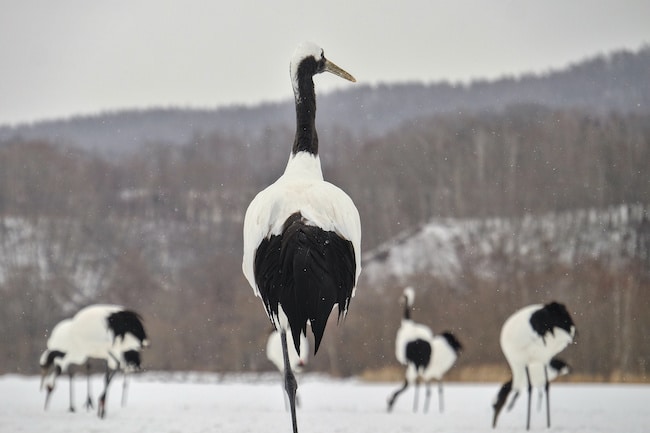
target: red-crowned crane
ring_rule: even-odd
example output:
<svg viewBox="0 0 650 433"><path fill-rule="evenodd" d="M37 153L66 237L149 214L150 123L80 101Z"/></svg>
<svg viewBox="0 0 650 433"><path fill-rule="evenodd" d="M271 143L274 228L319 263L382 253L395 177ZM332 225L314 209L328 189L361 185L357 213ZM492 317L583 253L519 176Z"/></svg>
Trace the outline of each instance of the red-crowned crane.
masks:
<svg viewBox="0 0 650 433"><path fill-rule="evenodd" d="M544 378L542 382L546 393L547 427L550 427L549 366L551 359L573 341L576 330L574 323L569 313L564 305L556 302L551 302L544 305L540 304L530 305L519 310L506 320L501 330L500 339L501 347L512 372L512 379L501 387L494 405L493 427L496 427L497 419L500 412L504 405L508 395L511 391L520 392L526 389L528 394L526 429L530 428L531 393L534 383L531 374L531 369L541 369Z"/></svg>
<svg viewBox="0 0 650 433"><path fill-rule="evenodd" d="M359 214L351 198L339 188L323 179L318 149L319 143L315 125L316 103L313 76L323 72L330 72L354 83L354 77L325 58L323 49L312 43L301 43L295 50L290 63L290 73L294 94L297 124L294 142L284 174L276 182L257 194L247 209L243 227L244 247L242 268L245 276L257 296L261 297L268 317L281 334L285 374L284 381L290 404L293 432L297 432L295 408L296 380L289 364L286 331L290 328L295 349L300 353L300 335L306 334L307 322L311 325L315 341L314 354L318 351L330 313L337 303L339 319L345 316L361 270L361 256L360 252L361 230Z"/></svg>
<svg viewBox="0 0 650 433"><path fill-rule="evenodd" d="M68 323L62 332L58 332L56 354L50 356L54 368L49 374L44 369L44 382L47 390L46 405L55 386L56 379L61 373L68 372L71 365L82 365L90 359L98 359L106 361L105 387L98 401L98 416L102 419L105 415L105 402L109 384L117 370L132 371L140 368L140 351L149 344L141 317L136 313L117 305L94 305L81 309Z"/></svg>
<svg viewBox="0 0 650 433"><path fill-rule="evenodd" d="M443 397L442 379L445 373L453 366L462 347L457 338L450 332L434 335L429 327L415 322L410 318L415 295L413 288L408 287L404 290L402 298L404 306L404 312L400 327L397 333L395 346L396 356L399 362L407 367L403 386L393 393L388 402L388 412L392 410L398 396L407 389L410 384L415 384L413 411L417 411L420 380L426 384L426 395L424 407L424 412L428 410L430 395L430 382L435 379L438 383L439 403L439 409L442 413L444 408Z"/></svg>

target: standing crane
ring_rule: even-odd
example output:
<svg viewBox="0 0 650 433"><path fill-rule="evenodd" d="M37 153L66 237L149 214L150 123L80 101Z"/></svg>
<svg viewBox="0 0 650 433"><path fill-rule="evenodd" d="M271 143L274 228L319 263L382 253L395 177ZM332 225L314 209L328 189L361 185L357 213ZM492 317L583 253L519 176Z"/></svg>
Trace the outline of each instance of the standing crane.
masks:
<svg viewBox="0 0 650 433"><path fill-rule="evenodd" d="M69 372L71 365L82 365L90 359L100 359L106 361L105 387L98 401L98 416L102 419L105 415L105 404L108 387L114 375L117 370L132 371L140 368L140 351L149 344L146 336L141 317L136 313L117 305L92 305L79 311L64 329L65 333L60 333L58 338L59 346L51 357L53 368L51 372L44 371L43 382L46 388L46 407L55 385L56 377L65 372Z"/></svg>
<svg viewBox="0 0 650 433"><path fill-rule="evenodd" d="M329 315L336 304L339 318L346 315L361 269L361 226L358 212L351 198L339 188L323 179L319 155L319 143L315 125L316 101L313 76L323 72L330 72L354 83L354 77L327 59L322 48L312 43L301 43L295 50L290 63L290 73L294 96L296 115L296 135L284 174L274 183L258 193L247 209L243 227L244 247L242 268L245 276L257 296L261 298L268 316L273 324L280 332L283 352L285 388L289 398L293 432L297 433L295 402L297 382L290 366L287 343L287 330L291 330L292 338L296 351L300 354L300 335L306 334L307 322L311 327L315 342L314 353L318 352Z"/></svg>
<svg viewBox="0 0 650 433"><path fill-rule="evenodd" d="M526 389L528 396L526 429L530 429L530 419L531 397L533 382L531 378L531 369L542 368L544 376L544 387L546 394L547 427L550 427L550 411L549 380L548 366L552 358L572 342L576 331L572 318L564 305L556 302L551 302L545 305L539 304L530 305L519 310L507 319L502 328L500 336L501 347L512 372L512 379L504 384L501 388L494 404L493 428L496 426L498 416L509 394L513 390L517 393Z"/></svg>
<svg viewBox="0 0 650 433"><path fill-rule="evenodd" d="M417 411L420 380L426 384L426 390L424 412L428 410L430 398L430 382L435 379L438 383L439 405L440 412L444 411L442 377L453 366L462 347L457 338L450 332L434 335L430 328L425 325L414 322L411 317L411 311L414 301L415 293L413 288L407 286L401 298L404 306L404 312L400 327L397 332L395 348L398 361L407 367L403 386L393 393L388 402L388 412L392 410L398 396L407 389L410 384L415 384L414 402L413 411Z"/></svg>

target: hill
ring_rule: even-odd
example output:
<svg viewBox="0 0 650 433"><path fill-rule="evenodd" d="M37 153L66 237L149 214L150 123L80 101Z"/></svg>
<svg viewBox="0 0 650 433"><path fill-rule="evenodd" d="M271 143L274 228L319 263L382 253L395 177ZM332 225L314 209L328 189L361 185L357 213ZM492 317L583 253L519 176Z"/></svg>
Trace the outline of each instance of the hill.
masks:
<svg viewBox="0 0 650 433"><path fill-rule="evenodd" d="M491 81L475 81L467 85L444 82L438 83L399 83L374 86L362 85L354 86L349 89L319 96L319 130L324 137L340 129L348 130L353 138L352 144L381 135L403 124L443 113L490 111L498 112L514 104L537 104L552 108L578 108L597 114L612 112L650 112L650 83L647 72L650 68L650 46L645 46L636 52L622 51L587 59L559 70L537 75L533 74L517 77L506 77ZM271 131L293 128L293 108L287 87L288 101L254 106L235 106L204 110L173 108L110 112L61 120L52 120L13 126L0 126L0 142L17 137L26 140L43 140L81 148L103 155L113 156L128 152L136 152L153 143L183 145L212 134L236 137L252 145L261 144Z"/></svg>

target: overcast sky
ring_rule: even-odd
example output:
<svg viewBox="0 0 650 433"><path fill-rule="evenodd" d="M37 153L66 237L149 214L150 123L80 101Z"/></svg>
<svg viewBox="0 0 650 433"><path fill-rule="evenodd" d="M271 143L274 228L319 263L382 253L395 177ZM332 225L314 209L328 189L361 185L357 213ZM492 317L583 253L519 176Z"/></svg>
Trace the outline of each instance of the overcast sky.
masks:
<svg viewBox="0 0 650 433"><path fill-rule="evenodd" d="M243 1L157 0L0 0L0 125L127 108L145 108L155 106L210 107L286 99L292 97L287 65L296 43L307 39L322 45L328 58L354 75L360 83L449 80L453 82L557 69L586 58L624 48L635 50L650 42L650 0L401 0ZM332 75L317 78L318 92L353 85Z"/></svg>

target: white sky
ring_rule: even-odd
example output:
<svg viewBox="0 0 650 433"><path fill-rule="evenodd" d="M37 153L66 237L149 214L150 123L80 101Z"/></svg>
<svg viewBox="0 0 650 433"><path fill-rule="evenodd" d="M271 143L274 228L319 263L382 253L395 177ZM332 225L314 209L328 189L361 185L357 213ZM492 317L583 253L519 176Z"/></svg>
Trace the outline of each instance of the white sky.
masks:
<svg viewBox="0 0 650 433"><path fill-rule="evenodd" d="M354 75L360 83L451 80L458 81L556 69L591 56L623 48L636 50L650 42L650 0L322 0L318 2L294 1L125 0L0 0L0 125L127 108L143 108L157 106L212 107L235 103L251 104L290 98L292 92L288 74L288 61L297 42L310 39L323 47L328 58ZM352 85L333 76L317 78L319 92Z"/></svg>

